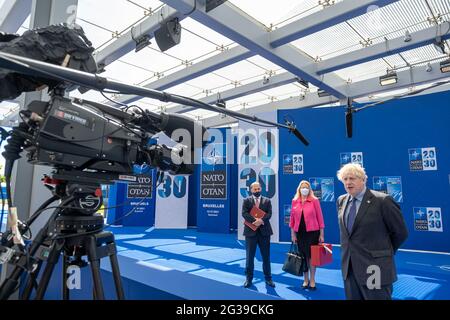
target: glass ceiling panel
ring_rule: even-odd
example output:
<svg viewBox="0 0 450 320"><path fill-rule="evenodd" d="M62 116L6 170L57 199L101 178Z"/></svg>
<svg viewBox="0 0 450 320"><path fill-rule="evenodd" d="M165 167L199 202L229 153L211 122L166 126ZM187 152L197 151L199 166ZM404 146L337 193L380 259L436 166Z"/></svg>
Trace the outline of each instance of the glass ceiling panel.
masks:
<svg viewBox="0 0 450 320"><path fill-rule="evenodd" d="M272 71L283 70L279 66L264 58L258 55L256 55L247 59L246 60L251 63L257 65L261 68L262 68L266 71Z"/></svg>
<svg viewBox="0 0 450 320"><path fill-rule="evenodd" d="M386 62L382 59L379 59L371 61L365 63L350 67L340 70L336 71L337 75L346 80L351 79L353 82L365 80L371 78L380 76L386 74L386 71L389 67ZM362 69L365 72L361 72Z"/></svg>
<svg viewBox="0 0 450 320"><path fill-rule="evenodd" d="M445 57L445 55L441 53L440 53L435 49L434 45L428 45L426 46L407 51L403 52L401 55L411 64L416 64L422 62L422 61L435 60L439 58Z"/></svg>
<svg viewBox="0 0 450 320"><path fill-rule="evenodd" d="M160 1L154 0L128 0L126 1L137 6L139 6L144 9L154 11L161 7L164 3Z"/></svg>
<svg viewBox="0 0 450 320"><path fill-rule="evenodd" d="M76 24L77 24L82 27L87 37L91 42L93 47L97 49L98 48L103 44L112 39L112 33L108 30L106 30L100 27L84 21L79 19L76 19Z"/></svg>
<svg viewBox="0 0 450 320"><path fill-rule="evenodd" d="M341 54L340 50L350 47L354 47L353 50L357 49L361 47L360 42L364 39L346 23L342 23L292 42L292 44L313 58L320 57L324 57L328 54L338 52Z"/></svg>
<svg viewBox="0 0 450 320"><path fill-rule="evenodd" d="M206 91L207 90L211 90L219 88L223 88L231 84L229 80L224 78L220 76L217 73L214 72L207 74L189 81L185 82L185 84L201 89Z"/></svg>
<svg viewBox="0 0 450 320"><path fill-rule="evenodd" d="M219 33L200 23L195 20L188 17L188 18L182 20L181 23L182 27L201 36L206 39L210 42L217 46L228 46L234 42ZM183 32L181 36L183 37ZM182 37L181 41L183 41Z"/></svg>
<svg viewBox="0 0 450 320"><path fill-rule="evenodd" d="M277 100L281 100L291 96L299 95L300 93L305 91L306 90L302 87L294 84L289 84L275 88L263 91L260 93L267 95L268 99L270 97L276 97Z"/></svg>
<svg viewBox="0 0 450 320"><path fill-rule="evenodd" d="M450 2L447 0L428 0L428 2L433 11L436 15L443 15L450 12Z"/></svg>
<svg viewBox="0 0 450 320"><path fill-rule="evenodd" d="M119 59L127 63L129 63L140 67L150 71L148 77L156 76L159 72L160 76L169 74L170 69L177 67L183 67L181 60L171 55L160 52L156 44L152 42L151 44L143 49L136 53L134 50ZM151 80L155 81L156 79Z"/></svg>
<svg viewBox="0 0 450 320"><path fill-rule="evenodd" d="M282 26L319 10L323 9L323 6L318 4L318 0L302 0L298 1L286 0L279 0L275 2L271 0L247 1L249 0L228 0L233 4L263 24L267 27L274 26ZM338 0L335 3L342 1Z"/></svg>
<svg viewBox="0 0 450 320"><path fill-rule="evenodd" d="M196 96L200 94L204 94L204 89L191 85L188 83L184 83L173 87L166 91L175 93L179 95L183 95L185 96L192 97Z"/></svg>
<svg viewBox="0 0 450 320"><path fill-rule="evenodd" d="M78 0L78 7L77 18L81 20L82 19L100 26L114 32L121 32L135 23L135 22L144 17L144 10L128 1L114 1L112 6L112 2L108 0Z"/></svg>
<svg viewBox="0 0 450 320"><path fill-rule="evenodd" d="M426 20L430 13L423 0L402 0L370 12L358 17L352 18L349 22L361 35L365 39L369 38L372 39L381 37L383 40L384 36L392 32L408 28L410 32L417 31L424 28L426 25L422 25L417 29L412 29L413 26ZM399 36L398 34L393 37Z"/></svg>
<svg viewBox="0 0 450 320"><path fill-rule="evenodd" d="M262 75L267 71L263 67L245 60L244 60L225 67L218 70L214 72L214 73L223 77L231 82L238 82L242 80L260 75Z"/></svg>

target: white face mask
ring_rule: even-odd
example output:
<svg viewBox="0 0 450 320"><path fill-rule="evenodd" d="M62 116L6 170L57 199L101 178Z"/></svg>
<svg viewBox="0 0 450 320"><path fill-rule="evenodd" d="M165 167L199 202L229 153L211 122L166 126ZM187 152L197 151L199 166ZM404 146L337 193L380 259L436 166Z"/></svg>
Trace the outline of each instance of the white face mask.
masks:
<svg viewBox="0 0 450 320"><path fill-rule="evenodd" d="M300 191L302 195L306 197L307 196L308 196L310 192L309 188L301 188Z"/></svg>

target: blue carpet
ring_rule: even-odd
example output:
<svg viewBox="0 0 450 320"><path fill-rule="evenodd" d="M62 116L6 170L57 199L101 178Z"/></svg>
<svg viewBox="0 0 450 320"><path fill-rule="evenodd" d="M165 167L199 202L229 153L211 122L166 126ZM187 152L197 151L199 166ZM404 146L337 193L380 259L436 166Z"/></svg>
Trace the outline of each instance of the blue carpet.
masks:
<svg viewBox="0 0 450 320"><path fill-rule="evenodd" d="M282 267L289 244L271 244L271 263L273 278L277 288L270 288L265 285L260 254L256 252L254 286L248 289L243 288L245 260L245 242L237 240L236 234L223 234L201 233L193 229L183 230L175 230L151 229L135 227L115 227L109 229L115 233L119 254L119 259L122 276L185 299L278 299L301 300L339 300L345 298L340 268L340 247L334 246L334 262L317 270L316 281L318 290L312 292L300 289L301 279L283 272ZM399 251L396 256L398 280L394 285L393 299L435 300L450 299L450 254L445 254ZM102 262L102 268L109 269L109 265Z"/></svg>

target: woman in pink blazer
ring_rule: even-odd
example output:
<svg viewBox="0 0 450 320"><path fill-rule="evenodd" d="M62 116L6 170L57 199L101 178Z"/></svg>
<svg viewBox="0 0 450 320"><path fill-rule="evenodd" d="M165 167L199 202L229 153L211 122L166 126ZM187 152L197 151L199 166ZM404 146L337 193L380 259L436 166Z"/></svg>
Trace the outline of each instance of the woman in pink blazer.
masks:
<svg viewBox="0 0 450 320"><path fill-rule="evenodd" d="M316 266L310 266L311 250L311 245L315 245L324 242L324 222L320 202L315 196L308 181L302 180L299 184L295 195L292 202L290 221L291 234L292 242L297 243L299 251L305 256L307 260L308 270L304 274L304 281L302 287L304 289L308 288L311 290L316 290L315 277Z"/></svg>

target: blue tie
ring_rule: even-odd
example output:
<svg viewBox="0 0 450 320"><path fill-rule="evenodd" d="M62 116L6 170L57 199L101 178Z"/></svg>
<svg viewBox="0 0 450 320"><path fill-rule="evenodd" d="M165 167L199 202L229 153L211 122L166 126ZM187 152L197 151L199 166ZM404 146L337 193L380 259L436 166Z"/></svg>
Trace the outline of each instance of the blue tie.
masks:
<svg viewBox="0 0 450 320"><path fill-rule="evenodd" d="M348 201L351 201L351 205L349 211L347 219L347 229L349 233L351 232L356 216L356 203L357 199L353 197L353 198Z"/></svg>

